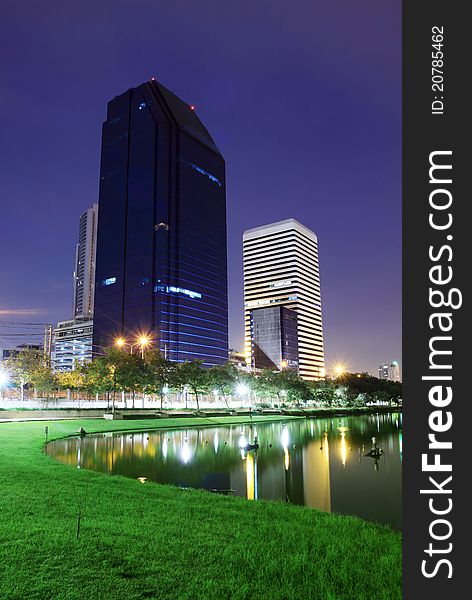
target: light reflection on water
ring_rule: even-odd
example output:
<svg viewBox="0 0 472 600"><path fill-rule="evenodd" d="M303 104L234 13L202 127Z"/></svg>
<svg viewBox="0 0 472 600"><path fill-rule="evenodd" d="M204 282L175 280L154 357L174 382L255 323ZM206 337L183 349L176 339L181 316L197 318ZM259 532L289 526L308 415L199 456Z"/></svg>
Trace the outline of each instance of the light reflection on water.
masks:
<svg viewBox="0 0 472 600"><path fill-rule="evenodd" d="M364 518L389 524L396 528L401 528L401 491L402 415L394 414L300 420L252 425L248 424L219 427L131 433L110 433L59 440L48 444L48 453L60 461L77 467L139 479L142 483L155 482L198 488L246 497L250 500L267 499L287 501L324 511L358 515ZM383 453L377 460L364 455L372 448L371 439L374 435ZM257 451L245 452L245 444L253 442L257 434L259 446Z"/></svg>

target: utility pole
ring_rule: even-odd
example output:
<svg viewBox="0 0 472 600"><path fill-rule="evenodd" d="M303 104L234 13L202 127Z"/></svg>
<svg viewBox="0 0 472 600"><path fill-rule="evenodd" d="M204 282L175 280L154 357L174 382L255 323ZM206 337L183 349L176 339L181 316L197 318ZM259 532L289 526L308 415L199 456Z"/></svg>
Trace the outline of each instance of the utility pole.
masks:
<svg viewBox="0 0 472 600"><path fill-rule="evenodd" d="M44 343L43 341L44 354L47 364L50 365L51 363L52 341L52 324L46 324L44 331Z"/></svg>

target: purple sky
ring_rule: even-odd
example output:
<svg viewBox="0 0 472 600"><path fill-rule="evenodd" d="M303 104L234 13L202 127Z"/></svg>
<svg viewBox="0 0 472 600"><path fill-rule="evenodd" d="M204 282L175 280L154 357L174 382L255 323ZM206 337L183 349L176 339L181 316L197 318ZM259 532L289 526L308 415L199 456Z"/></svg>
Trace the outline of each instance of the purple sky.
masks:
<svg viewBox="0 0 472 600"><path fill-rule="evenodd" d="M242 349L243 336L242 261L242 230L293 216L318 234L327 365L343 359L351 369L375 372L380 361L401 358L401 1L397 0L291 0L224 0L133 0L56 1L24 4L9 0L3 3L0 37L1 72L0 89L1 136L0 191L0 321L53 322L71 317L73 260L80 213L97 200L101 126L109 99L153 76L196 108L226 159L229 251L230 346ZM0 348L27 338L0 337ZM0 336L15 329L0 327Z"/></svg>

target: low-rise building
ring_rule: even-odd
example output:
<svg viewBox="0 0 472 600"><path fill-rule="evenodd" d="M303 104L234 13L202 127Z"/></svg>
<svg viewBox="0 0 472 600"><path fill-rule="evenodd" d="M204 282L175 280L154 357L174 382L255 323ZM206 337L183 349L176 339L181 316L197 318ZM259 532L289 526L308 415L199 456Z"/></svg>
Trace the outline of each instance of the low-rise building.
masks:
<svg viewBox="0 0 472 600"><path fill-rule="evenodd" d="M239 370L247 370L248 366L246 360L244 352L241 352L236 350L230 349L228 356L228 362Z"/></svg>

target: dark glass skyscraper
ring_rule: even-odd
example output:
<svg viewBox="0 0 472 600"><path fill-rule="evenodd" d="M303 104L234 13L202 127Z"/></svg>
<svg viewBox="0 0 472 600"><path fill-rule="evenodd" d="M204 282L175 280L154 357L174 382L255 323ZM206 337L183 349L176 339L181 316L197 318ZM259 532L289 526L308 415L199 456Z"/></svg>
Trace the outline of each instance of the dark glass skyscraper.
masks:
<svg viewBox="0 0 472 600"><path fill-rule="evenodd" d="M257 369L288 369L298 372L299 364L297 322L297 313L293 310L283 306L254 309L250 313L251 345L251 354L253 358L253 367Z"/></svg>
<svg viewBox="0 0 472 600"><path fill-rule="evenodd" d="M225 165L222 155L192 107L188 105L154 79L116 97L108 103L107 120L103 123L99 205L94 318L94 343L97 350L111 345L118 336L124 336L132 344L139 335L148 334L155 345L173 361L200 359L207 365L222 364L228 359L226 212Z"/></svg>

